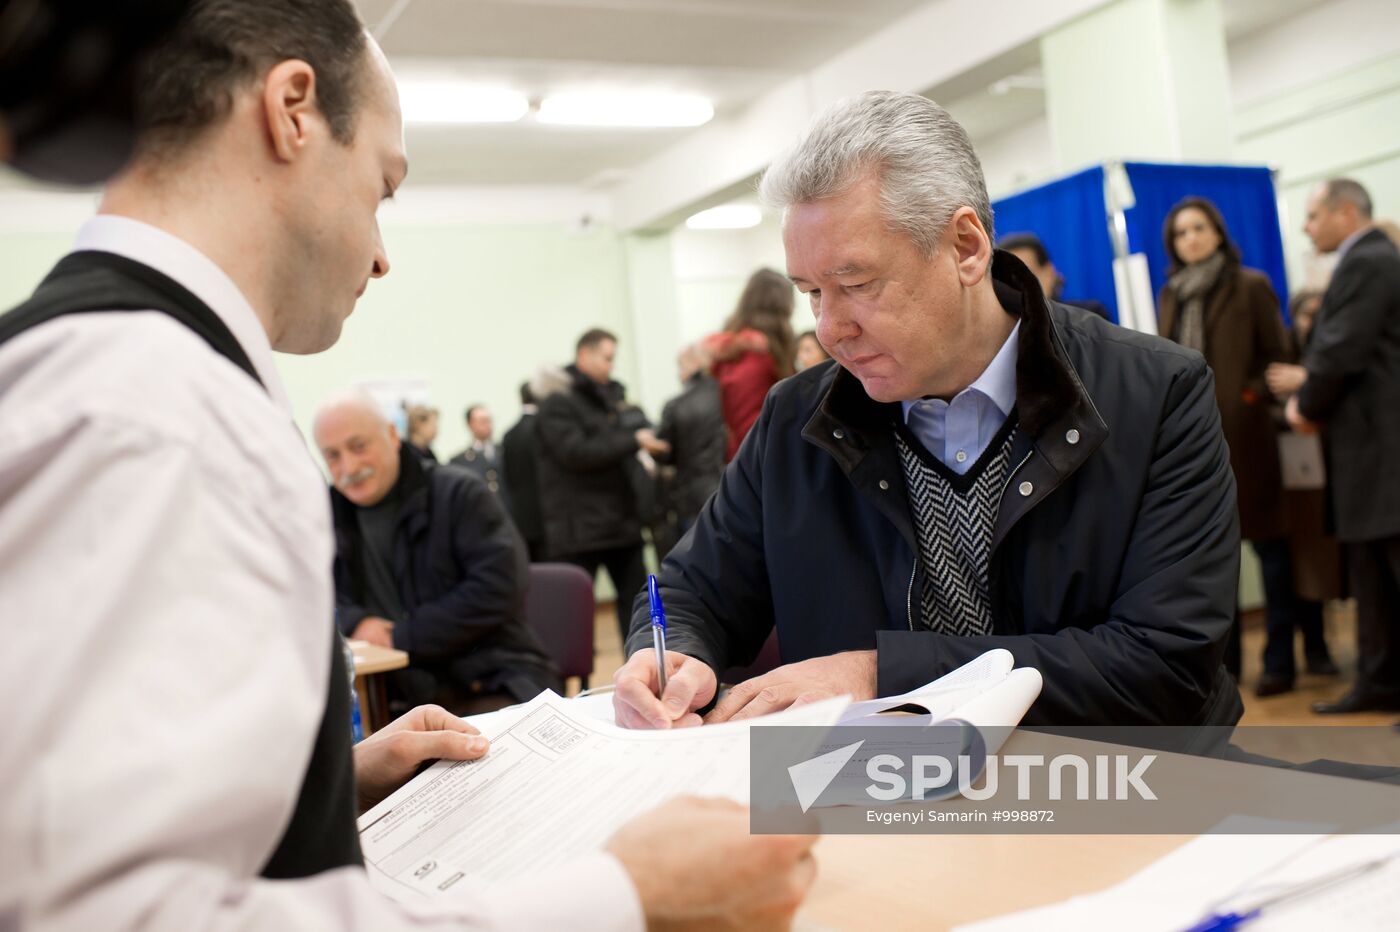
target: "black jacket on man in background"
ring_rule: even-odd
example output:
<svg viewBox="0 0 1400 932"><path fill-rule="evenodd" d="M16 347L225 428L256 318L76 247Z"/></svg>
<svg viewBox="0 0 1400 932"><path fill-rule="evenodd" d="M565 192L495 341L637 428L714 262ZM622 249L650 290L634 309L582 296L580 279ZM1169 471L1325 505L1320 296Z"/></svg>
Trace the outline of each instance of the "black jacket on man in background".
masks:
<svg viewBox="0 0 1400 932"><path fill-rule="evenodd" d="M626 404L624 387L615 380L600 386L571 365L565 368L572 380L571 389L550 395L540 406L536 428L540 498L549 552L555 557L641 545L641 527L634 473L638 446L634 432L645 423L634 423L634 410Z"/></svg>
<svg viewBox="0 0 1400 932"><path fill-rule="evenodd" d="M964 638L923 629L919 609L922 569L895 436L901 405L875 403L840 365L819 366L779 383L695 527L663 563L660 580L668 617L668 648L694 656L718 670L752 661L775 624L784 664L851 650L878 649L878 695L891 695L919 686L997 647L1041 672L1045 685L1024 723L1063 725L1233 725L1243 711L1237 688L1220 664L1236 605L1240 542L1234 487L1209 370L1199 354L1044 299L1034 276L1012 255L998 251L992 267L999 300L1021 323L1017 369L1017 436L994 530L989 570L993 633ZM635 602L628 653L651 644L644 598Z"/></svg>
<svg viewBox="0 0 1400 932"><path fill-rule="evenodd" d="M527 412L504 434L500 447L506 499L511 516L526 544L531 560L538 562L545 558L545 531L537 475L537 460L536 413Z"/></svg>
<svg viewBox="0 0 1400 932"><path fill-rule="evenodd" d="M1297 395L1299 411L1305 418L1325 424L1332 514L1337 538L1348 543L1400 536L1400 396L1400 253L1383 232L1373 228L1353 244L1336 268L1325 293L1303 361L1308 376Z"/></svg>
<svg viewBox="0 0 1400 932"><path fill-rule="evenodd" d="M683 524L693 521L718 486L726 464L727 433L722 414L718 381L704 372L691 376L680 394L665 404L657 437L671 444L672 450L666 459L677 471L669 486L669 501Z"/></svg>
<svg viewBox="0 0 1400 932"><path fill-rule="evenodd" d="M522 543L498 499L477 476L454 467L425 464L405 447L400 447L400 475L395 491L401 502L394 547L393 573L407 618L394 619L393 646L409 653L410 667L424 670L464 691L478 683L482 692L507 694L523 702L545 688L563 689L557 670L523 620L528 565ZM332 488L333 513L337 545L334 571L337 595L337 621L347 637L367 615L365 578L361 567L364 544L354 504Z"/></svg>

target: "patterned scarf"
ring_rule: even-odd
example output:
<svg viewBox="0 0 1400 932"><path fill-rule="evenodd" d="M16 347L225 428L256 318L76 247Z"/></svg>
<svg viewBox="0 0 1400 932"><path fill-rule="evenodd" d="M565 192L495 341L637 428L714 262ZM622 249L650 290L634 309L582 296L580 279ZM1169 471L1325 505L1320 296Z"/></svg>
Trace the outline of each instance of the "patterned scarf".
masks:
<svg viewBox="0 0 1400 932"><path fill-rule="evenodd" d="M1219 279L1224 268L1226 254L1222 248L1206 259L1183 267L1171 276L1167 284L1176 295L1180 312L1176 342L1183 346L1205 353L1205 299Z"/></svg>

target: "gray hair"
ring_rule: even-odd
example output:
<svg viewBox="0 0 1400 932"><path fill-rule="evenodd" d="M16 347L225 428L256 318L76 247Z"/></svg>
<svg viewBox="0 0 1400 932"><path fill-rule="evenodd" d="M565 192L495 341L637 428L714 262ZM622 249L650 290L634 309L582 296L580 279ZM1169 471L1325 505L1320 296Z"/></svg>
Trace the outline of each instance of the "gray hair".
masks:
<svg viewBox="0 0 1400 932"><path fill-rule="evenodd" d="M1326 181L1324 188L1324 200L1332 209L1343 203L1349 203L1355 206L1361 216L1368 219L1372 217L1372 202L1368 192L1359 182L1349 178L1337 178Z"/></svg>
<svg viewBox="0 0 1400 932"><path fill-rule="evenodd" d="M376 399L362 388L354 387L336 391L320 403L313 416L313 436L318 432L317 427L324 416L347 408L365 413L373 419L377 428L386 429L392 426Z"/></svg>
<svg viewBox="0 0 1400 932"><path fill-rule="evenodd" d="M994 240L993 215L980 163L966 131L945 109L921 95L886 91L872 91L842 99L814 118L802 138L771 165L760 182L760 198L771 207L779 209L843 194L872 171L879 174L883 212L892 227L909 235L926 256L932 256L952 214L965 205L975 211L989 239Z"/></svg>

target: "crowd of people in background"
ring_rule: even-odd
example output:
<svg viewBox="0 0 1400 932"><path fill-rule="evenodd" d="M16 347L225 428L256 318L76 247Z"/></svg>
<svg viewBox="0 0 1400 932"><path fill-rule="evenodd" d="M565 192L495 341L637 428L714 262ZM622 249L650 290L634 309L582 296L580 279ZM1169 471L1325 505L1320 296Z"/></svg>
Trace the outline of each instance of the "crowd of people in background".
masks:
<svg viewBox="0 0 1400 932"><path fill-rule="evenodd" d="M1308 198L1306 234L1338 263L1325 291L1293 294L1291 334L1269 279L1246 266L1215 204L1187 197L1164 220L1170 274L1158 300L1163 341L1113 329L1106 308L1052 305L1064 283L1039 238L1023 236L994 253L991 205L972 143L950 114L920 95L872 91L830 107L763 176L763 200L785 212L793 280L818 310L818 331L794 335L792 284L772 269L755 272L721 331L679 351L679 390L655 426L612 376L619 338L598 327L579 336L571 364L541 368L521 389L522 417L498 444L488 408L466 408L470 445L444 465L433 453L440 413L426 405L403 410L403 434L374 398L353 390L322 401L312 431L333 488L308 461L272 351L309 355L330 349L367 284L390 270L375 214L408 172L396 85L384 54L348 2L210 2L171 22L125 102L100 67L85 69L105 93L74 98L15 137L0 119L0 156L74 182L120 172L71 252L0 325L7 443L0 444L7 608L25 621L10 647L15 718L0 771L0 819L23 839L0 886L0 917L54 927L229 925L419 928L425 922L546 929L585 919L624 928L787 926L813 880L812 837L755 834L741 804L682 796L628 820L596 851L419 907L401 908L369 885L355 820L435 760L479 760L491 743L461 718L562 688L558 669L523 617L533 559L609 571L627 663L615 679L614 712L624 727L665 727L735 719L825 695L895 695L975 659L993 636L1045 677L1025 724L1235 724L1242 702L1218 655L1230 624L1240 535L1260 557L1268 608L1261 696L1293 687L1297 630L1310 673L1337 673L1323 632L1322 602L1345 592L1356 598L1358 671L1352 691L1315 712L1400 711L1400 254L1360 183L1333 178ZM352 649L325 626L332 616L341 635L406 652L411 664L394 681L402 716L361 741L352 702ZM673 628L660 676L638 613L647 534L658 548ZM719 696L719 676L752 658L776 624L788 662ZM66 21L28 4L44 50L67 69L95 49L88 28L54 44L46 30ZM891 293L853 281L852 243ZM888 204L915 205L894 223Z"/></svg>
<svg viewBox="0 0 1400 932"><path fill-rule="evenodd" d="M1169 276L1158 297L1159 334L1204 355L1214 375L1215 395L1235 481L1241 535L1258 558L1263 586L1266 643L1254 692L1263 697L1290 691L1298 674L1295 635L1301 631L1304 669L1311 675L1338 675L1324 632L1324 605L1352 594L1357 598L1363 673L1354 691L1336 703L1317 703L1320 713L1400 705L1400 586L1399 527L1393 493L1367 481L1397 464L1395 433L1382 427L1387 403L1400 402L1400 379L1392 368L1356 370L1357 360L1372 359L1376 341L1389 348L1400 316L1400 257L1385 224L1372 221L1369 195L1354 181L1339 178L1322 186L1309 203L1308 232L1320 252L1337 252L1342 260L1328 290L1301 289L1291 297L1288 328L1268 275L1246 266L1218 207L1204 197L1185 197L1171 209L1162 226ZM612 376L618 338L597 328L579 337L574 362L564 367L544 365L520 387L521 417L497 445L491 411L475 403L464 412L471 444L448 462L480 477L509 513L532 561L564 561L595 574L604 567L617 591L618 634L626 639L632 596L642 588L646 539L661 560L693 525L750 430L774 384L831 359L814 330L793 333L794 289L786 275L761 267L749 278L720 330L681 348L676 358L679 388L655 426ZM1065 281L1038 235L1020 231L1001 238L997 247L1026 265L1048 299L1061 300ZM437 409L417 405L406 408L407 446L423 463L436 463ZM1238 616L1225 659L1228 671L1241 677L1240 620ZM1353 477L1352 493L1322 487L1327 473ZM1107 320L1106 304L1086 298L1070 303ZM1334 425L1322 433L1306 414ZM1307 384L1324 385L1308 400Z"/></svg>

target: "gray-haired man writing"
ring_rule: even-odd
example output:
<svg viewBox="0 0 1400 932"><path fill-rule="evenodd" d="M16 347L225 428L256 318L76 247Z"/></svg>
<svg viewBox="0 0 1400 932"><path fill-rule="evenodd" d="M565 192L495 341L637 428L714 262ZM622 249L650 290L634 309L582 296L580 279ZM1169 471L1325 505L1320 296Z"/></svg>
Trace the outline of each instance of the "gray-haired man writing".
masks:
<svg viewBox="0 0 1400 932"><path fill-rule="evenodd" d="M979 164L963 129L938 105L916 95L873 91L835 104L766 173L761 193L782 212L789 277L810 300L819 338L837 362L780 382L693 531L665 560L660 576L668 617L668 689L659 700L643 600L636 603L627 663L616 677L618 720L641 728L694 724L716 693L716 670L751 660L775 625L784 666L737 687L709 713L708 721L747 717L835 693L862 698L912 689L998 646L1042 672L1046 686L1026 720L1064 724L1232 724L1242 711L1237 691L1220 662L1235 603L1238 534L1234 489L1207 366L1201 356L1047 299L1035 277L1012 255L993 251L993 219Z"/></svg>

